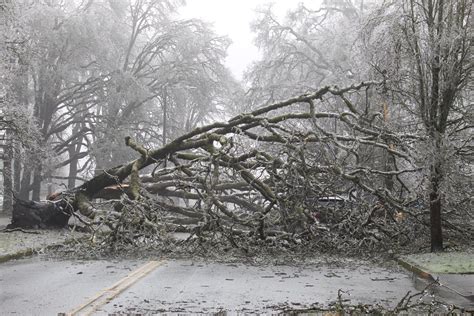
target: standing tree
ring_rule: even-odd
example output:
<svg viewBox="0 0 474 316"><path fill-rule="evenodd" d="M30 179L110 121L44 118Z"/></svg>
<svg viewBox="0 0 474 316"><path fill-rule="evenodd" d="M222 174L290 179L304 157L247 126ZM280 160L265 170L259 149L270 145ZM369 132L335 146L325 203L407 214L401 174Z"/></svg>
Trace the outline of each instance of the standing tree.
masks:
<svg viewBox="0 0 474 316"><path fill-rule="evenodd" d="M27 106L25 88L27 66L25 62L27 53L26 49L27 36L19 18L19 11L23 4L16 3L12 1L4 1L0 6L0 114L0 132L2 136L3 164L3 211L7 213L11 212L14 191L18 192L20 185L20 176L18 171L25 160L22 153L33 151L38 153L42 152L41 148L36 144L39 138L39 132L35 123L31 118L31 113Z"/></svg>
<svg viewBox="0 0 474 316"><path fill-rule="evenodd" d="M83 23L84 11L73 4L56 1L15 1L8 4L10 15L14 15L14 30L4 34L11 37L6 39L6 47L13 53L9 60L14 60L16 67L10 67L9 104L15 105L17 112L21 110L24 117L28 118L39 132L35 139L36 147L29 150L15 146L14 177L14 189L22 198L28 198L33 190L33 200L40 200L41 182L47 178L51 178L58 169L85 157L87 153L69 150L83 141L83 137L87 132L86 128L79 129L81 133L74 133L74 127L78 125L83 127L87 117L85 113L91 102L95 81L89 81L86 75L90 72L91 54L95 42L99 42L89 31L91 23ZM67 156L68 152L73 155Z"/></svg>
<svg viewBox="0 0 474 316"><path fill-rule="evenodd" d="M369 23L369 50L373 52L372 64L389 80L389 87L394 93L398 102L414 113L424 127L427 150L426 160L428 164L429 199L431 238L431 250L434 252L443 251L442 216L443 205L446 198L443 194L443 184L450 161L466 151L466 146L457 147L455 139L459 138L459 134L472 130L472 117L469 123L469 98L473 95L465 88L472 77L472 32L473 18L472 14L473 4L471 0L429 0L425 1L405 0L403 1L389 1L375 13ZM461 143L468 145L473 139L468 133Z"/></svg>

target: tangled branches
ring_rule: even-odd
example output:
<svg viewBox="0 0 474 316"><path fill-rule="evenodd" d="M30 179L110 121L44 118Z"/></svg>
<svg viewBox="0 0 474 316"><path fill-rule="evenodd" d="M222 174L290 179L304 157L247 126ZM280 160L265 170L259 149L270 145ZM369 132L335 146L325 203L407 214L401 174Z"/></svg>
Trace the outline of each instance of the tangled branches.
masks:
<svg viewBox="0 0 474 316"><path fill-rule="evenodd" d="M162 232L184 230L202 239L205 235L226 239L233 247L240 247L235 236L259 240L274 238L296 244L306 241L316 241L315 246L323 249L348 250L371 249L407 244L427 233L426 204L417 192L423 182L423 169L417 164L416 145L424 140L415 133L390 129L380 113L363 111L365 105L357 102L363 89L375 88L381 83L367 82L345 88L325 87L315 92L272 104L237 116L224 123L215 123L200 127L155 150L145 149L128 137L125 144L140 153L140 158L127 164L109 170L67 193L75 197L70 201L74 209L91 218L98 218L109 227L107 240L112 243L118 241L132 243L153 239ZM113 210L105 219L89 202L96 197L115 198ZM139 175L139 170L149 170L146 174ZM122 184L129 175L130 182Z"/></svg>
<svg viewBox="0 0 474 316"><path fill-rule="evenodd" d="M464 310L456 306L442 302L437 300L431 295L431 291L436 287L437 283L432 283L420 292L415 293L407 292L398 302L393 308L388 308L380 305L360 304L351 304L347 298L349 294L345 291L339 290L337 300L332 303L329 307L323 307L316 304L314 306L302 309L288 308L284 309L285 314L318 313L326 313L340 315L348 314L353 315L398 315L407 313L410 314L440 314L455 315L462 314Z"/></svg>

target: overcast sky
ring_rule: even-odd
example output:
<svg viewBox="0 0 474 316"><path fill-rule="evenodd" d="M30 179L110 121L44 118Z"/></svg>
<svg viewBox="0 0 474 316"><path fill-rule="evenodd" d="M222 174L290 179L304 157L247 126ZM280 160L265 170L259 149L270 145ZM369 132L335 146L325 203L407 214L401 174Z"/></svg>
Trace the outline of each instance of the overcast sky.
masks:
<svg viewBox="0 0 474 316"><path fill-rule="evenodd" d="M257 7L269 3L274 3L274 8L279 15L283 16L288 9L296 7L301 2L314 4L319 0L278 0L274 1L264 0L188 0L186 6L182 8L180 13L183 18L198 18L213 23L215 31L220 35L225 35L229 36L233 43L229 48L226 62L237 79L241 79L243 71L255 60L259 57L257 48L253 45L253 36L250 29L250 24L254 19L255 15L254 11Z"/></svg>

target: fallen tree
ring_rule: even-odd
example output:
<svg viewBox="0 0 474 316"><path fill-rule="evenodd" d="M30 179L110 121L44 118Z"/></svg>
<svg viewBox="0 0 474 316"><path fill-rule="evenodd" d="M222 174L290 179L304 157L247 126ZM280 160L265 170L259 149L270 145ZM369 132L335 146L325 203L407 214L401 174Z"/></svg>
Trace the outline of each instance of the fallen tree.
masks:
<svg viewBox="0 0 474 316"><path fill-rule="evenodd" d="M200 127L177 138L163 147L153 150L145 149L128 136L124 142L140 156L131 162L107 170L76 188L54 195L51 201L40 204L17 201L14 207L12 227L50 227L64 226L70 216L80 214L82 220L89 225L104 224L109 227L109 241L123 240L134 243L143 238L151 238L163 230L184 229L199 234L205 232L217 232L237 247L234 236L254 236L259 239L277 236L293 239L297 238L338 239L339 246L345 244L344 233L360 245L371 245L384 240L398 240L404 244L413 239L416 230L426 233L427 228L425 208L416 192L417 184L410 178L411 174L419 174L422 169L416 162L416 144L424 141L423 137L411 132L389 130L382 113L363 111L365 105L357 102L364 90L376 88L384 83L366 82L344 88L326 87L314 92L262 107L251 112L239 115L226 122L219 122ZM408 217L414 224L408 229L399 223ZM97 198L106 198L111 201L99 206L93 201ZM149 175L140 175L140 170L155 166ZM63 221L51 221L56 216ZM333 111L323 110L333 107Z"/></svg>

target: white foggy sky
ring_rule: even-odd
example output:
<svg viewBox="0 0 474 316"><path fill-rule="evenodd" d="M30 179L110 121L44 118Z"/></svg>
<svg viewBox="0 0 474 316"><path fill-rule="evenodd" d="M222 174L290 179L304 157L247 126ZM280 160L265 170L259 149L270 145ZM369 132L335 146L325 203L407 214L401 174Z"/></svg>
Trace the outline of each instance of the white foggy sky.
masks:
<svg viewBox="0 0 474 316"><path fill-rule="evenodd" d="M244 70L249 66L252 61L258 59L258 49L254 46L253 41L254 37L250 29L250 23L255 19L254 9L269 3L274 3L274 8L279 15L283 16L286 11L291 8L295 8L299 3L303 2L313 6L320 0L278 0L274 1L268 0L187 0L187 5L180 10L181 17L186 18L198 18L213 23L215 32L220 35L225 35L229 36L233 43L228 50L227 64L237 79L241 79Z"/></svg>

